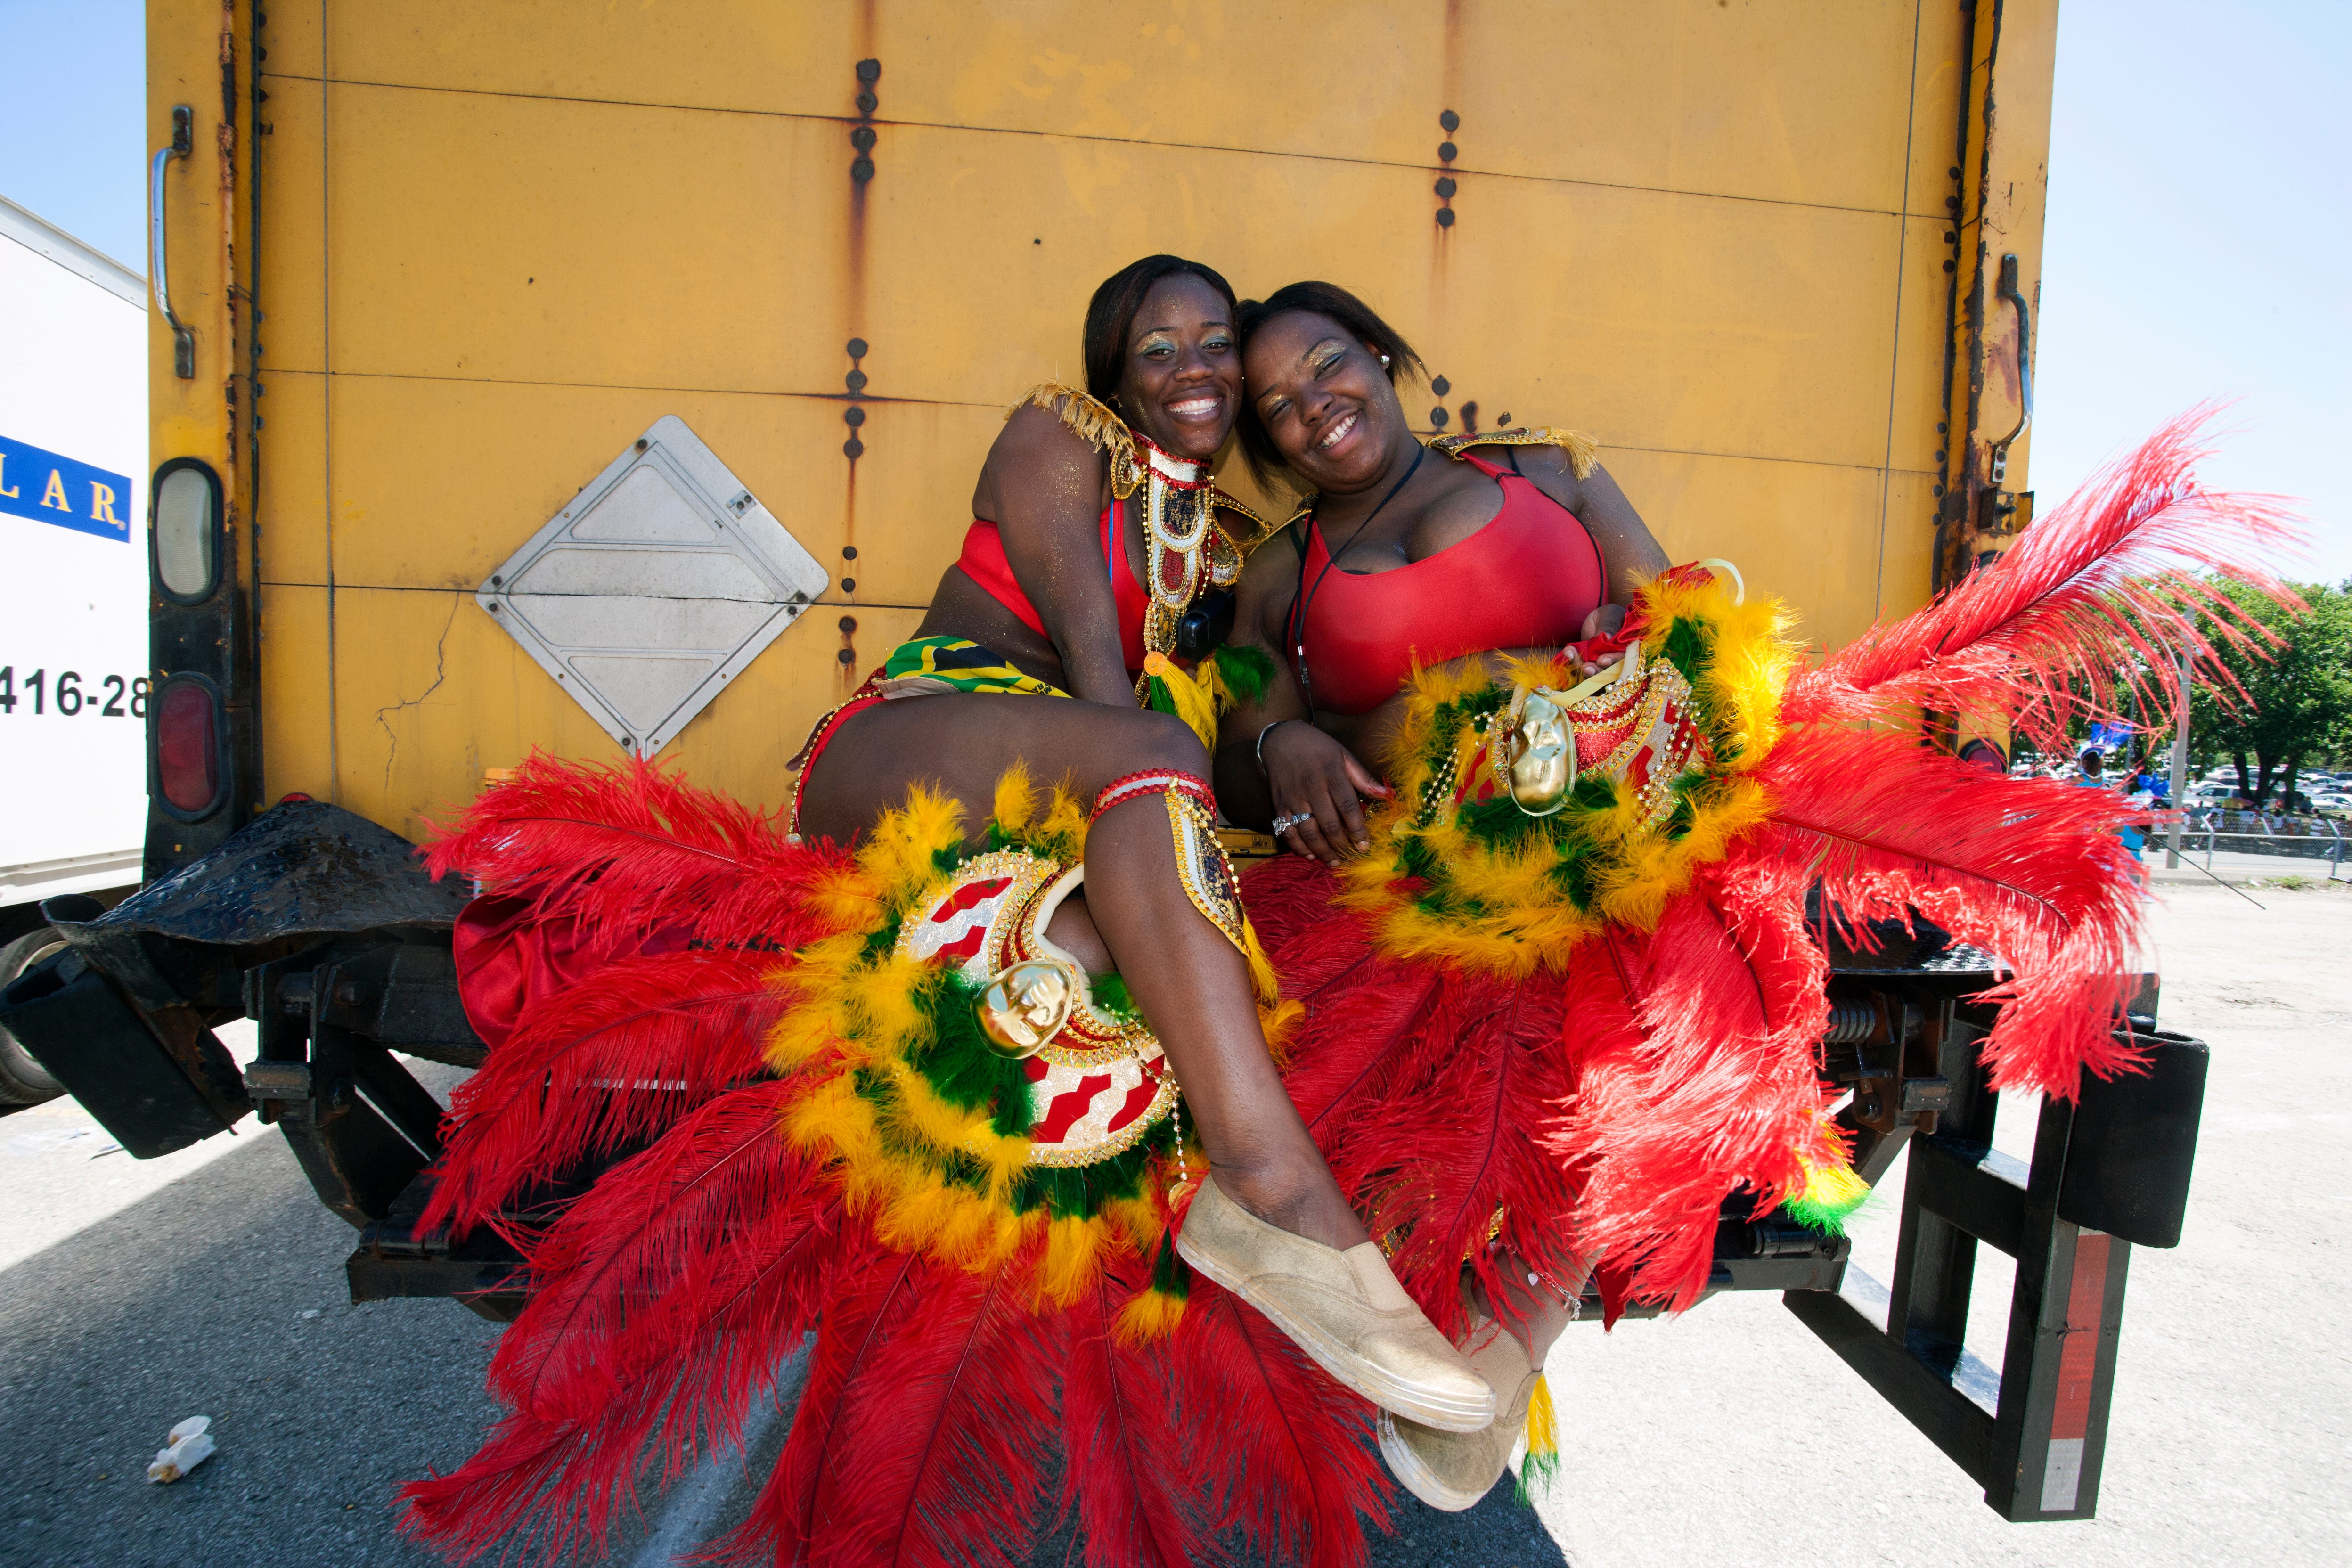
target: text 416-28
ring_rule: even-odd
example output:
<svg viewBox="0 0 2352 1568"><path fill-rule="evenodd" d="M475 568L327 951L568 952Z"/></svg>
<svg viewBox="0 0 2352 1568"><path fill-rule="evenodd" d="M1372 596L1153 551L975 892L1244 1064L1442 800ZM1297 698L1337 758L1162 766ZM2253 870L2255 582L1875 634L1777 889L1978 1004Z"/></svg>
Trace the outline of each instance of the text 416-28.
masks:
<svg viewBox="0 0 2352 1568"><path fill-rule="evenodd" d="M117 674L86 677L75 670L59 670L53 677L46 668L37 669L19 679L14 665L0 667L0 717L16 717L22 703L32 716L76 716L85 713L106 718L145 718L151 680L145 676L126 678Z"/></svg>

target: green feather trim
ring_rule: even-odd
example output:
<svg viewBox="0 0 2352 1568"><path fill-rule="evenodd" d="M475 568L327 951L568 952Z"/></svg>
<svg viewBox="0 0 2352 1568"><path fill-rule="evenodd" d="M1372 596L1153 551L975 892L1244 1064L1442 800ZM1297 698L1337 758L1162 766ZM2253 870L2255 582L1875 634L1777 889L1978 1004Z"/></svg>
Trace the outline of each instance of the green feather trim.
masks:
<svg viewBox="0 0 2352 1568"><path fill-rule="evenodd" d="M1219 676L1236 701L1252 704L1261 701L1274 677L1275 668L1272 658L1261 648L1229 646L1219 646L1213 652Z"/></svg>
<svg viewBox="0 0 2352 1568"><path fill-rule="evenodd" d="M1088 986L1096 1010L1123 1023L1139 1024L1143 1022L1141 1013L1122 976L1115 973L1088 975Z"/></svg>
<svg viewBox="0 0 2352 1568"><path fill-rule="evenodd" d="M1180 1300L1189 1300L1192 1271L1176 1252L1172 1232L1163 1231L1160 1247L1155 1262L1150 1289Z"/></svg>
<svg viewBox="0 0 2352 1568"><path fill-rule="evenodd" d="M980 1026L975 1006L983 991L952 970L936 969L923 975L914 1000L930 1025L930 1042L909 1055L909 1064L921 1073L940 1098L961 1110L989 1109L993 1129L1001 1136L1027 1137L1035 1119L1031 1087L1021 1061L998 1050Z"/></svg>
<svg viewBox="0 0 2352 1568"><path fill-rule="evenodd" d="M1865 1186L1859 1194L1849 1201L1822 1201L1809 1194L1787 1201L1782 1210L1792 1220L1824 1236L1842 1237L1845 1235L1847 1223L1871 1194Z"/></svg>
<svg viewBox="0 0 2352 1568"><path fill-rule="evenodd" d="M1549 1492L1558 1479L1562 1459L1558 1452L1530 1456L1523 1458L1515 1484L1515 1500L1520 1507L1532 1509L1535 1505L1533 1494L1538 1489Z"/></svg>

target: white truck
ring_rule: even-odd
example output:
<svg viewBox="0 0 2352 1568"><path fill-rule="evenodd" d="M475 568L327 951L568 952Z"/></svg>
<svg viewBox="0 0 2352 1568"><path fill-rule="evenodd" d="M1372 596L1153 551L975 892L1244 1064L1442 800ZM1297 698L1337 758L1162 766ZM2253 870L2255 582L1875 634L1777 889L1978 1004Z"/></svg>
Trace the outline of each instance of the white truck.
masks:
<svg viewBox="0 0 2352 1568"><path fill-rule="evenodd" d="M143 277L0 195L0 985L58 944L38 910L41 899L79 891L110 903L139 885L145 816L148 607L146 285ZM56 1081L0 1028L0 1109L36 1102L61 1092Z"/></svg>

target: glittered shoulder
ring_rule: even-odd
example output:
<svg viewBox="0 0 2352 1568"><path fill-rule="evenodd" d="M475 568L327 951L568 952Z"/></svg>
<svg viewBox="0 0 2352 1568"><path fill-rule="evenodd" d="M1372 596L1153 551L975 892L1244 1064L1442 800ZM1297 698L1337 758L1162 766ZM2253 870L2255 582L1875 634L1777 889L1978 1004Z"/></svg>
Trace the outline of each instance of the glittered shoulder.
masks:
<svg viewBox="0 0 2352 1568"><path fill-rule="evenodd" d="M1006 419L1024 407L1034 406L1054 412L1066 427L1114 461L1115 471L1120 468L1133 468L1136 460L1133 436L1124 422L1109 407L1085 392L1057 382L1047 381L1032 387L1006 410Z"/></svg>
<svg viewBox="0 0 2352 1568"><path fill-rule="evenodd" d="M1580 479L1589 478L1597 464L1598 444L1594 437L1582 432L1550 426L1537 426L1498 431L1458 434L1435 437L1428 442L1429 447L1458 461L1468 448L1482 446L1557 446L1567 454L1573 475Z"/></svg>

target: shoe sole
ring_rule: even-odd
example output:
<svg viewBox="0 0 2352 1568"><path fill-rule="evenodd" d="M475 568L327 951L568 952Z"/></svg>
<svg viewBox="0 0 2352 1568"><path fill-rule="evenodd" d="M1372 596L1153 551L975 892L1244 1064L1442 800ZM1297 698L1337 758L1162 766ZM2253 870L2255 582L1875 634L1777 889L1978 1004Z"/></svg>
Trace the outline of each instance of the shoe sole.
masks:
<svg viewBox="0 0 2352 1568"><path fill-rule="evenodd" d="M1377 1426L1378 1447L1392 1476L1414 1496L1432 1508L1446 1512L1463 1512L1474 1508L1500 1481L1501 1474L1483 1492L1468 1493L1451 1488L1424 1466L1396 1428L1394 1414L1383 1410Z"/></svg>
<svg viewBox="0 0 2352 1568"><path fill-rule="evenodd" d="M1254 1307L1337 1381L1384 1409L1436 1429L1457 1433L1475 1433L1491 1425L1496 1414L1496 1399L1491 1392L1481 1404L1445 1402L1394 1377L1378 1365L1352 1352L1318 1329L1260 1300L1239 1276L1187 1247L1180 1231L1175 1249L1187 1264L1232 1294Z"/></svg>

